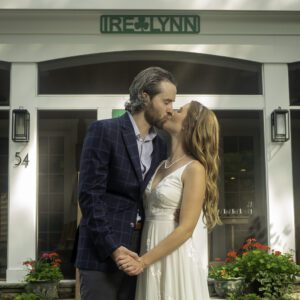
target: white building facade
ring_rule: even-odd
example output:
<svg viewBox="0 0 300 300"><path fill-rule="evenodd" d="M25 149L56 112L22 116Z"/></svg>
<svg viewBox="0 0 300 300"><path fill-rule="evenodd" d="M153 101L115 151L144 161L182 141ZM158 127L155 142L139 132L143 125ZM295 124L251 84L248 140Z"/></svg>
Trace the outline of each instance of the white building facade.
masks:
<svg viewBox="0 0 300 300"><path fill-rule="evenodd" d="M22 262L42 251L53 250L60 252L66 263L70 258L77 220L76 186L80 151L85 130L93 120L109 118L119 113L128 97L128 88L133 77L140 69L156 64L172 71L178 80L178 94L175 104L176 109L193 99L201 102L216 112L221 124L220 213L224 224L208 235L209 247L205 261L224 256L229 249L238 249L246 238L253 236L273 249L284 251L294 250L299 264L300 260L299 228L300 192L297 183L300 164L298 157L300 134L300 93L296 83L300 81L300 5L299 1L208 1L169 1L165 0L141 1L45 1L35 0L29 1L1 0L0 7L0 200L0 278L9 282L18 282L24 275ZM16 142L12 140L12 111L21 107L30 113L30 142ZM290 137L287 141L278 143L271 140L271 113L279 107L288 111ZM74 271L70 263L64 265L65 278L74 278Z"/></svg>

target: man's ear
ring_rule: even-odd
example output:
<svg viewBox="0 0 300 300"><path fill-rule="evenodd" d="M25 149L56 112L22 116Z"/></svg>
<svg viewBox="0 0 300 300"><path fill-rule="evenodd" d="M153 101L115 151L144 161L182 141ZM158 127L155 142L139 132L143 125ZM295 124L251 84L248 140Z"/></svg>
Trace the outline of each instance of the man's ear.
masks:
<svg viewBox="0 0 300 300"><path fill-rule="evenodd" d="M143 100L146 105L149 103L150 103L150 97L148 93L144 92L142 92L142 94Z"/></svg>

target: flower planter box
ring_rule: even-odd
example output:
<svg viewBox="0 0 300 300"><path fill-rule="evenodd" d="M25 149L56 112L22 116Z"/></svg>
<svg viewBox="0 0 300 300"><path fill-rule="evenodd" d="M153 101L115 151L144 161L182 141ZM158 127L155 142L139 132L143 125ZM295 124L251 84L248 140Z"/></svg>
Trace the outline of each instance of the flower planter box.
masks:
<svg viewBox="0 0 300 300"><path fill-rule="evenodd" d="M242 294L244 290L244 278L233 278L231 279L215 279L214 281L214 285L216 293L219 297L224 297L224 298L230 293L238 294Z"/></svg>
<svg viewBox="0 0 300 300"><path fill-rule="evenodd" d="M25 286L25 290L29 293L33 293L42 298L42 299L49 300L58 299L58 281L37 281L35 282L30 282Z"/></svg>
<svg viewBox="0 0 300 300"><path fill-rule="evenodd" d="M12 300L19 294L24 293L27 291L25 289L26 283L14 283L0 282L0 300ZM58 290L58 299L74 299L75 297L75 280L64 280L59 283Z"/></svg>

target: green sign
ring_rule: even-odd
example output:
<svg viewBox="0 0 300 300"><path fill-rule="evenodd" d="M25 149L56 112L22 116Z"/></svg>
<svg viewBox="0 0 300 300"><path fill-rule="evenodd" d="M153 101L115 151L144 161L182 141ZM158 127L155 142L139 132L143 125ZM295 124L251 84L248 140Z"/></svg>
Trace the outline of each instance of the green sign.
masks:
<svg viewBox="0 0 300 300"><path fill-rule="evenodd" d="M120 117L121 116L126 112L125 109L112 109L112 118Z"/></svg>
<svg viewBox="0 0 300 300"><path fill-rule="evenodd" d="M102 15L100 19L100 29L101 33L112 34L195 34L200 32L200 17L197 15Z"/></svg>

